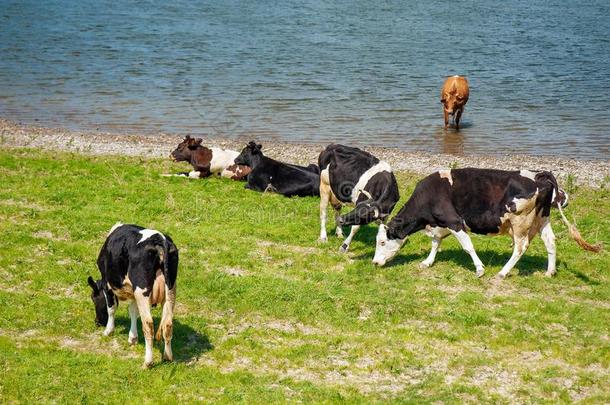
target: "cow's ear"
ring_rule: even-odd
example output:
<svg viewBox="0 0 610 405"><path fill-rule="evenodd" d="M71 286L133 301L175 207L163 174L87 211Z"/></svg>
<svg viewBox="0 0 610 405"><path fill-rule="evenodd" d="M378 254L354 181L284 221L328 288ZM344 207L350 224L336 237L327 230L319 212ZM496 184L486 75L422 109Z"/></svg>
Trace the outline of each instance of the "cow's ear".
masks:
<svg viewBox="0 0 610 405"><path fill-rule="evenodd" d="M259 151L262 149L262 144L257 144L256 147Z"/></svg>
<svg viewBox="0 0 610 405"><path fill-rule="evenodd" d="M97 285L91 276L89 276L87 280L89 285L92 289L95 295L99 293L99 289L98 289Z"/></svg>
<svg viewBox="0 0 610 405"><path fill-rule="evenodd" d="M201 145L202 141L202 138L198 138L195 140L195 144L200 145Z"/></svg>
<svg viewBox="0 0 610 405"><path fill-rule="evenodd" d="M185 137L186 142L187 141L191 139L190 135L187 134Z"/></svg>

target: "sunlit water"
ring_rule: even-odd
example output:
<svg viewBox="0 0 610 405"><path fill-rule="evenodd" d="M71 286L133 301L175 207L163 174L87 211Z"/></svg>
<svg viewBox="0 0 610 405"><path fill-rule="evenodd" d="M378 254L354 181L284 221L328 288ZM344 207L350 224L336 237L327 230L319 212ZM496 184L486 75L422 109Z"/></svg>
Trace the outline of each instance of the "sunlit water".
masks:
<svg viewBox="0 0 610 405"><path fill-rule="evenodd" d="M391 1L298 1L206 2L176 1L124 2L91 0L73 1L0 1L0 116L22 122L82 129L119 130L129 132L165 132L254 137L262 141L329 142L397 147L405 150L467 154L510 154L559 155L588 159L608 159L610 143L610 2L606 0L533 2L508 0L499 2ZM463 129L444 131L439 95L444 77L455 74L468 76L472 92L463 117Z"/></svg>

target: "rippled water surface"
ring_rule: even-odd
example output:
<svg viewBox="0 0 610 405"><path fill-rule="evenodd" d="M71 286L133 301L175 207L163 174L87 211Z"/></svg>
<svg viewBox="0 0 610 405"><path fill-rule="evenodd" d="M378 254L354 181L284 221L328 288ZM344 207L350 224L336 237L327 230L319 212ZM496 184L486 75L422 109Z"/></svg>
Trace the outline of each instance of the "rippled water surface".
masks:
<svg viewBox="0 0 610 405"><path fill-rule="evenodd" d="M25 122L88 129L190 133L220 136L251 136L269 142L275 139L304 142L335 142L396 147L407 150L457 153L561 155L589 159L608 159L610 144L610 2L606 0L533 2L508 0L499 2L391 1L254 1L250 2L218 1L207 2L175 1L0 1L0 116ZM463 129L444 131L439 95L445 75L462 74L469 78L472 93L463 118Z"/></svg>

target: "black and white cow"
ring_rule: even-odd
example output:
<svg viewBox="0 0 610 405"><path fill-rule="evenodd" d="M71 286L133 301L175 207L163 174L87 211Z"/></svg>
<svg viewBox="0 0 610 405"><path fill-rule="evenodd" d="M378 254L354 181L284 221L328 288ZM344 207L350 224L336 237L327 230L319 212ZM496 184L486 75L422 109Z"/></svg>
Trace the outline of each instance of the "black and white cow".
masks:
<svg viewBox="0 0 610 405"><path fill-rule="evenodd" d="M319 185L320 179L319 168L313 164L307 167L284 163L264 156L261 150L263 146L252 141L250 141L235 160L235 164L249 166L252 170L248 176L245 188L261 192L275 192L289 197L294 196L315 196L319 195Z"/></svg>
<svg viewBox="0 0 610 405"><path fill-rule="evenodd" d="M118 222L110 231L97 259L97 265L101 274L101 279L96 281L89 277L88 282L93 291L91 295L96 311L96 325L105 327L104 335L109 336L114 330L114 316L119 301L128 301L131 324L128 340L132 345L138 341L137 320L139 315L142 321L142 327L145 340L145 353L144 368L150 367L154 359L152 354L154 327L150 307L163 304L162 317L155 339L160 340L162 334L165 344L163 359L173 361L171 344L173 325L173 311L175 303L178 260L178 250L170 237L155 230L148 229L135 225L125 225Z"/></svg>
<svg viewBox="0 0 610 405"><path fill-rule="evenodd" d="M352 240L360 226L376 220L384 221L390 214L399 199L399 192L396 179L389 164L360 149L337 144L328 146L319 156L318 164L321 170L320 181L320 217L321 227L319 239L323 242L327 241L326 223L327 219L327 209L329 202L335 210L336 236L343 238L343 232L341 226L351 226L351 232L339 249L343 252L347 251ZM354 210L340 217L340 209L343 204L355 204Z"/></svg>
<svg viewBox="0 0 610 405"><path fill-rule="evenodd" d="M427 268L433 264L442 239L449 235L454 235L465 251L469 253L476 267L476 276L481 277L484 273L484 266L476 253L467 231L485 235L510 234L513 240L513 254L497 276L504 279L527 249L531 240L539 233L548 252L548 264L546 275L551 277L556 271L556 253L555 238L550 222L550 210L552 206L566 206L568 195L559 188L556 180L551 172L510 171L470 168L436 171L419 182L409 200L387 226L382 225L378 231L375 256L372 263L383 265L397 254L409 235L424 229L432 238L432 248L428 257L420 265Z"/></svg>

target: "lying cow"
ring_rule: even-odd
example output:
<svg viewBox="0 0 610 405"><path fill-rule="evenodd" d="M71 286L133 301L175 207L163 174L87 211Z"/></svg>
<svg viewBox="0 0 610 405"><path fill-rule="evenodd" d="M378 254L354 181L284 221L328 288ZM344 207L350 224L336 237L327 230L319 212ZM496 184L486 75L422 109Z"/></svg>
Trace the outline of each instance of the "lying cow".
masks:
<svg viewBox="0 0 610 405"><path fill-rule="evenodd" d="M465 106L469 97L469 88L467 78L456 75L447 78L441 91L441 102L443 105L445 129L447 128L449 115L453 116L455 121L456 129L459 129L459 122Z"/></svg>
<svg viewBox="0 0 610 405"><path fill-rule="evenodd" d="M399 192L396 179L389 164L360 149L337 144L328 146L319 156L319 166L321 170L320 183L320 219L321 227L319 241L327 242L326 224L328 203L335 209L336 236L343 238L343 232L341 226L352 226L350 233L339 249L343 252L347 251L352 240L360 226L376 220L385 220L389 215L399 199ZM340 217L341 206L346 203L355 204L355 209Z"/></svg>
<svg viewBox="0 0 610 405"><path fill-rule="evenodd" d="M550 222L550 208L556 206L561 210L567 203L567 194L558 187L556 179L551 172L509 171L469 168L439 171L430 175L419 182L409 200L387 226L381 225L378 231L374 264L383 265L397 254L409 235L424 229L432 238L432 248L428 257L420 265L427 268L433 264L442 239L449 235L454 235L465 251L469 253L476 267L476 276L481 277L484 273L484 266L476 253L467 231L485 235L508 234L512 236L514 249L511 257L497 276L504 279L527 249L531 240L539 233L548 252L548 264L546 275L551 277L556 271L556 254L555 239ZM570 225L570 233L584 249L596 251L598 247L587 244L579 235L575 236Z"/></svg>
<svg viewBox="0 0 610 405"><path fill-rule="evenodd" d="M109 336L114 330L114 316L119 301L128 301L131 324L128 340L129 344L136 344L138 339L137 325L138 313L142 320L142 327L145 340L145 353L144 368L152 366L153 356L152 352L154 327L150 307L163 304L162 317L155 339L160 340L162 334L165 344L163 359L173 361L171 344L173 325L173 311L175 302L178 259L178 251L170 237L155 230L146 229L136 225L125 225L117 223L111 230L98 256L97 265L101 273L102 279L95 281L90 276L87 281L92 290L91 297L95 306L96 316L96 325L105 327L104 335Z"/></svg>
<svg viewBox="0 0 610 405"><path fill-rule="evenodd" d="M315 196L319 195L319 185L320 179L319 170L317 166L313 164L306 167L283 163L264 156L261 150L263 146L252 141L250 141L235 160L235 164L249 166L252 170L248 177L245 188L261 192L275 192L289 197L294 196Z"/></svg>
<svg viewBox="0 0 610 405"><path fill-rule="evenodd" d="M185 138L170 155L171 159L177 162L187 161L192 165L194 170L190 172L177 174L180 176L184 176L192 178L203 178L215 175L236 180L245 180L251 170L248 166L238 165L234 163L235 158L240 154L236 151L226 150L218 148L208 148L201 145L202 138L195 139L187 135Z"/></svg>

